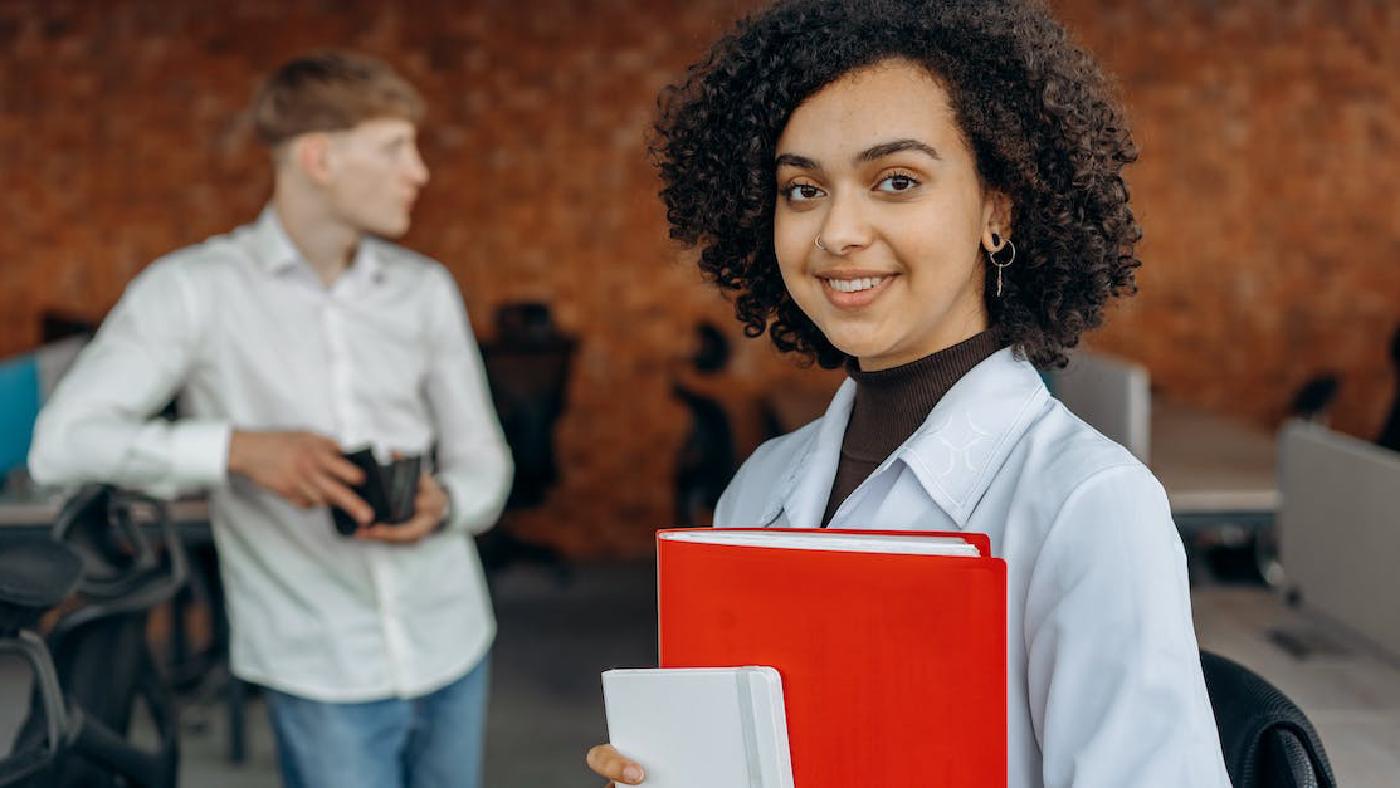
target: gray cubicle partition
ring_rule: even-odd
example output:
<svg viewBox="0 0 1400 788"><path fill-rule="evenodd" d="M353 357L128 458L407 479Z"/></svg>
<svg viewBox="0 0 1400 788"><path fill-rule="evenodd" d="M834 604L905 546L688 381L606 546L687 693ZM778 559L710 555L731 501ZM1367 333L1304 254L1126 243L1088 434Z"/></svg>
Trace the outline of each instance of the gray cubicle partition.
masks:
<svg viewBox="0 0 1400 788"><path fill-rule="evenodd" d="M1302 605L1346 626L1400 658L1400 454L1312 423L1293 420L1280 432L1279 459L1281 505L1278 517L1280 556L1288 584L1301 593Z"/></svg>
<svg viewBox="0 0 1400 788"><path fill-rule="evenodd" d="M1144 463L1149 462L1151 417L1150 375L1146 368L1132 361L1085 350L1072 352L1067 368L1052 372L1052 386L1055 394L1073 413L1106 436L1127 448Z"/></svg>

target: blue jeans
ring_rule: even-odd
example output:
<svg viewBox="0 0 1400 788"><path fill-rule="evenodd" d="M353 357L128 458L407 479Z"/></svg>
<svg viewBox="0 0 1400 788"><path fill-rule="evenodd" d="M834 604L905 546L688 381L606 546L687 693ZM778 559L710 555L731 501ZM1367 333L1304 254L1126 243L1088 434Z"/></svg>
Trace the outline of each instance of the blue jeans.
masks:
<svg viewBox="0 0 1400 788"><path fill-rule="evenodd" d="M267 688L265 692L277 744L280 769L285 788L480 788L490 657L485 657L470 672L445 687L416 698L343 703L314 701Z"/></svg>

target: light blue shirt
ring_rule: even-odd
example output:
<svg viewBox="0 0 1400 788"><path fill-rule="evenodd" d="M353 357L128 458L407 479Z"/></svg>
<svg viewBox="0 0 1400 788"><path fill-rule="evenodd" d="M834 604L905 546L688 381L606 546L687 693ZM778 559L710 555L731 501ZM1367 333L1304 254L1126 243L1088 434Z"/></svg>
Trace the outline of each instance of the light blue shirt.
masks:
<svg viewBox="0 0 1400 788"><path fill-rule="evenodd" d="M989 535L994 554L1006 560L1008 580L1008 770L1010 786L1188 787L1230 785L1202 675L1191 614L1184 553L1162 487L1147 469L1125 449L1097 433L1050 396L1033 366L1003 349L974 368L937 404L924 423L841 504L829 525L839 528L975 531ZM830 493L856 386L847 380L820 420L764 444L744 465L717 505L716 526L818 527ZM929 649L956 648L957 644L929 643Z"/></svg>

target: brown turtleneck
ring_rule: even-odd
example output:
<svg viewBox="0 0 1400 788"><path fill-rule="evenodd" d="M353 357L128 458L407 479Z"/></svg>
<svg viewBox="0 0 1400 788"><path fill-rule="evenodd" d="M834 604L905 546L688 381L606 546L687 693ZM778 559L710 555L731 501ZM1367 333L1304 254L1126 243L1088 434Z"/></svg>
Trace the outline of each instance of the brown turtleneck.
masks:
<svg viewBox="0 0 1400 788"><path fill-rule="evenodd" d="M964 341L907 364L872 372L861 371L853 358L848 364L848 373L857 385L851 414L843 440L838 467L822 523L825 528L841 503L892 453L924 422L935 405L969 371L1003 346L995 329L988 329Z"/></svg>

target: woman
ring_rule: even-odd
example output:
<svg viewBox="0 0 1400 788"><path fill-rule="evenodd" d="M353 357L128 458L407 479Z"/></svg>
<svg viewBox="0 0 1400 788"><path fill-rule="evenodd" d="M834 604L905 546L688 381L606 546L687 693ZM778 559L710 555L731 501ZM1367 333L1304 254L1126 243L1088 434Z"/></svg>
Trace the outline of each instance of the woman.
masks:
<svg viewBox="0 0 1400 788"><path fill-rule="evenodd" d="M1109 298L1134 292L1134 246L1140 235L1120 172L1137 154L1102 73L1037 2L794 0L742 21L668 96L656 146L673 238L701 247L700 267L722 289L737 294L736 311L751 337L766 332L779 349L848 368L850 377L819 420L762 446L743 466L717 506L717 525L962 530L985 532L1008 567L1008 770L1011 786L1228 786L1191 622L1183 551L1161 486L1131 454L1081 423L1047 393L1034 367L1059 365L1084 330L1097 326ZM603 744L588 755L595 772L622 784L640 784L645 769Z"/></svg>

